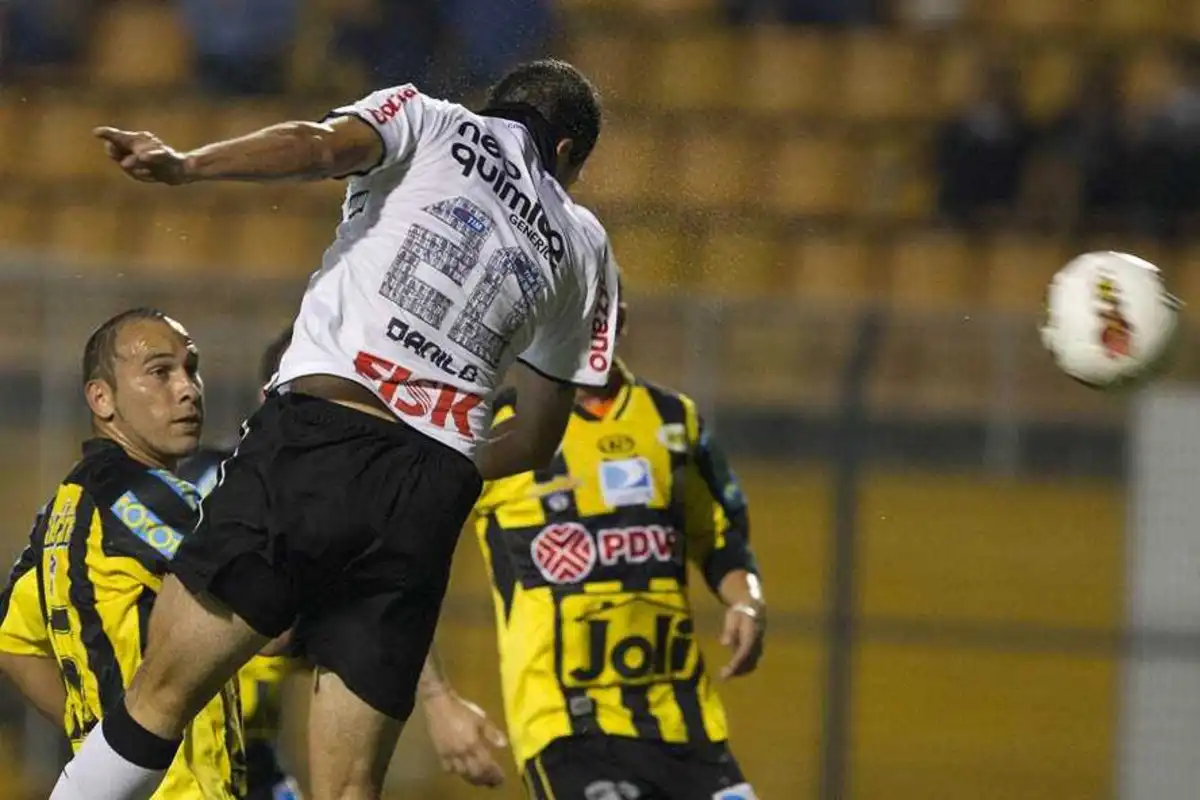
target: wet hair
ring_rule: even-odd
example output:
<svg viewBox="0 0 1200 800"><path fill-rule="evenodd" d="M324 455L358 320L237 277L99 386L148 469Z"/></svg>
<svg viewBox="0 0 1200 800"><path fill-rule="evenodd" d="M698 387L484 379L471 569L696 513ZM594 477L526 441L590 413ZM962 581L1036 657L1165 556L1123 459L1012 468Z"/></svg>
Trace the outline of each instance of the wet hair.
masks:
<svg viewBox="0 0 1200 800"><path fill-rule="evenodd" d="M293 326L289 325L275 337L265 349L261 357L259 367L259 380L261 386L267 384L278 370L282 356L290 344L293 332Z"/></svg>
<svg viewBox="0 0 1200 800"><path fill-rule="evenodd" d="M486 102L489 108L524 106L532 108L546 121L558 139L569 139L574 143L569 162L574 166L582 165L594 148L600 133L602 112L599 91L578 69L563 61L555 59L544 59L523 64L513 69L489 90Z"/></svg>
<svg viewBox="0 0 1200 800"><path fill-rule="evenodd" d="M84 386L94 380L103 380L111 385L115 384L115 368L117 337L126 323L142 320L154 320L166 322L168 318L163 311L149 307L139 307L124 311L110 318L100 325L89 337L85 346L82 364L82 381Z"/></svg>

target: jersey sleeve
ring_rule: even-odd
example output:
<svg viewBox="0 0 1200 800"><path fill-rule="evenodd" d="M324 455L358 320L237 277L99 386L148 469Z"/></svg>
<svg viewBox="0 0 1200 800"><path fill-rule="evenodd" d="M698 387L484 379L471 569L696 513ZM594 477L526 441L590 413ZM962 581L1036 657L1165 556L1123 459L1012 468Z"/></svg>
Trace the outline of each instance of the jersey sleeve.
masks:
<svg viewBox="0 0 1200 800"><path fill-rule="evenodd" d="M326 120L341 116L355 116L373 129L379 137L383 147L383 154L379 162L361 175L368 175L407 160L411 157L422 134L426 115L423 95L410 83L377 91L354 103L338 107L325 116Z"/></svg>
<svg viewBox="0 0 1200 800"><path fill-rule="evenodd" d="M619 268L605 236L599 259L599 268L589 273L582 287L564 300L546 324L540 325L531 343L520 356L520 361L543 376L563 383L595 387L605 385L613 359L618 308Z"/></svg>
<svg viewBox="0 0 1200 800"><path fill-rule="evenodd" d="M703 420L689 403L690 456L685 476L685 530L689 556L703 574L707 584L715 593L726 575L735 570L742 569L757 575L758 569L749 541L750 530L748 509L743 492L722 450L705 426Z"/></svg>
<svg viewBox="0 0 1200 800"><path fill-rule="evenodd" d="M53 655L38 587L37 566L39 555L32 542L39 537L45 513L44 509L38 516L30 538L31 544L25 548L10 572L8 582L0 596L0 652L16 655L53 657Z"/></svg>
<svg viewBox="0 0 1200 800"><path fill-rule="evenodd" d="M102 513L105 546L107 554L133 557L153 573L162 573L177 551L185 536L191 533L199 518L199 493L193 485L164 470L151 470L138 473L130 479L118 497L97 504L106 507L109 513Z"/></svg>

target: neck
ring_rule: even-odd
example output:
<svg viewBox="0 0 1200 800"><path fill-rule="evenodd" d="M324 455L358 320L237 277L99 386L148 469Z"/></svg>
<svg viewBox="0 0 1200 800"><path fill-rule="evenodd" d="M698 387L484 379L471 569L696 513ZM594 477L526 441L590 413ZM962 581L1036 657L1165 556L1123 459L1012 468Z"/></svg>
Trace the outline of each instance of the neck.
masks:
<svg viewBox="0 0 1200 800"><path fill-rule="evenodd" d="M624 371L614 365L610 371L607 383L601 387L578 388L577 396L580 401L613 399L625 384Z"/></svg>
<svg viewBox="0 0 1200 800"><path fill-rule="evenodd" d="M97 432L102 438L106 438L118 444L130 458L151 468L173 471L177 465L178 459L154 453L144 445L135 442L123 431L108 425L100 425Z"/></svg>

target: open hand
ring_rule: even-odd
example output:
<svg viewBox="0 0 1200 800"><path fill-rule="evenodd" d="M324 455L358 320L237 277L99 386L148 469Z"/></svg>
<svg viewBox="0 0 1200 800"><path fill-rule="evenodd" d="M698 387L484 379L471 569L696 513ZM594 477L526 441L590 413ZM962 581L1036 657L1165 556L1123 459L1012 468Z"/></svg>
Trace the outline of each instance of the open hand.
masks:
<svg viewBox="0 0 1200 800"><path fill-rule="evenodd" d="M462 777L471 785L497 787L503 783L504 773L494 756L492 749L506 747L507 740L503 733L491 723L484 711L474 704L451 692L446 692L423 700L431 740L445 770Z"/></svg>
<svg viewBox="0 0 1200 800"><path fill-rule="evenodd" d="M179 185L189 182L187 158L166 144L152 133L125 131L109 127L99 127L93 130L93 134L104 142L107 155L118 164L126 174L138 181L174 185Z"/></svg>
<svg viewBox="0 0 1200 800"><path fill-rule="evenodd" d="M720 673L721 680L725 680L747 674L755 670L762 655L765 630L765 609L760 606L746 603L739 603L726 610L723 632L720 640L721 644L731 649L732 653L730 660Z"/></svg>

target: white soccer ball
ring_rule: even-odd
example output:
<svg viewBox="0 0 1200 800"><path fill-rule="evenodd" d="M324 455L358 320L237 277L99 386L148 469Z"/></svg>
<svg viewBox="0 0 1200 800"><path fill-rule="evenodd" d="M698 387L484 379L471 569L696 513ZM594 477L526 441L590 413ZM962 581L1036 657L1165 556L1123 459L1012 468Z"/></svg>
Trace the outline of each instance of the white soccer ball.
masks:
<svg viewBox="0 0 1200 800"><path fill-rule="evenodd" d="M1109 388L1125 385L1151 374L1164 360L1177 331L1180 302L1167 291L1157 266L1135 256L1114 252L1094 252L1078 256L1055 274L1048 287L1046 320L1041 330L1042 341L1061 370L1074 379L1095 388Z"/></svg>

